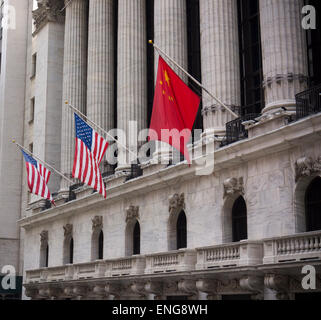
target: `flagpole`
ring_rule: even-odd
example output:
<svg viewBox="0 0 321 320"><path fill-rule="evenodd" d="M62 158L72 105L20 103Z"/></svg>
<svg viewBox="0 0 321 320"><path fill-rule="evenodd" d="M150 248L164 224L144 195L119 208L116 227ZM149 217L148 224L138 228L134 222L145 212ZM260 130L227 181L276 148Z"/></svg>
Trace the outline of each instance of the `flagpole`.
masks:
<svg viewBox="0 0 321 320"><path fill-rule="evenodd" d="M61 173L53 167L47 163L36 156L24 147L18 143L13 139L12 142L22 149L34 158L38 160L40 162L44 164L44 165L48 167L60 176L69 182L69 183L74 184L74 182L66 177L66 176Z"/></svg>
<svg viewBox="0 0 321 320"><path fill-rule="evenodd" d="M198 85L211 97L215 100L221 105L236 118L239 118L239 115L238 115L234 112L226 105L220 100L215 96L206 88L197 80L191 75L174 60L168 55L160 48L155 44L154 44L152 40L149 40L149 43L152 44L155 49L162 55L163 55L179 68L179 69L191 79Z"/></svg>
<svg viewBox="0 0 321 320"><path fill-rule="evenodd" d="M136 154L121 143L115 138L105 130L101 127L91 120L85 115L80 111L70 104L68 103L70 102L66 101L65 104L71 108L71 109L82 117L86 119L87 121L100 130L108 136L115 142L121 146L130 153L136 157L137 157L137 154Z"/></svg>

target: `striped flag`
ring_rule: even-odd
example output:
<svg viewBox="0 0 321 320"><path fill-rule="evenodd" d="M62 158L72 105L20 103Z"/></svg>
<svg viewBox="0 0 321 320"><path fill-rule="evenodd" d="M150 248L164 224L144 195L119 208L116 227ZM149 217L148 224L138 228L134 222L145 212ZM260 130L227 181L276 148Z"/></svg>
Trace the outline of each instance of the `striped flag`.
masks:
<svg viewBox="0 0 321 320"><path fill-rule="evenodd" d="M108 147L108 142L95 131L75 113L76 144L75 142L75 153L72 176L79 179L80 181L93 188L99 193L103 195L106 199L106 190L99 167L100 164Z"/></svg>
<svg viewBox="0 0 321 320"><path fill-rule="evenodd" d="M47 184L48 184L51 173L50 171L46 169L43 165L38 162L31 156L21 149L25 160L27 173L28 185L30 192L43 198L51 201L55 205L53 198L48 188Z"/></svg>

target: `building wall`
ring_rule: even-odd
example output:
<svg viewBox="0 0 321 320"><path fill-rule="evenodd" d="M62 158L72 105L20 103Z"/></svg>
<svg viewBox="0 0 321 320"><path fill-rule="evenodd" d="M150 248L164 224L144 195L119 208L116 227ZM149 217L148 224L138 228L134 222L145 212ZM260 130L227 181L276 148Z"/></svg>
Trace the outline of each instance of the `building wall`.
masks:
<svg viewBox="0 0 321 320"><path fill-rule="evenodd" d="M11 142L14 137L20 144L23 140L23 130L26 68L26 60L28 29L28 13L29 5L27 1L11 0L7 0L4 5L9 5L15 7L16 21L16 27L3 28L2 55L0 82L0 179L1 183L0 190L0 215L1 219L0 230L0 240L1 244L0 248L0 265L5 265L9 262L18 269L19 241L19 228L16 221L20 219L21 205L21 196L22 168L21 155L17 150L16 146ZM7 259L8 254L11 258Z"/></svg>

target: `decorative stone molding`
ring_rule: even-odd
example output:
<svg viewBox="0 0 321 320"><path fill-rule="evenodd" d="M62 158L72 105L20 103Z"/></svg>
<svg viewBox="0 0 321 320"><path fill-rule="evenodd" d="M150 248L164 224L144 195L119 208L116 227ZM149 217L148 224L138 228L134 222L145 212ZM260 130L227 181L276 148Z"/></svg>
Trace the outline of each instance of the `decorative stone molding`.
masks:
<svg viewBox="0 0 321 320"><path fill-rule="evenodd" d="M127 222L132 221L136 219L137 221L139 218L139 207L137 206L129 206L126 210L126 223L129 223Z"/></svg>
<svg viewBox="0 0 321 320"><path fill-rule="evenodd" d="M60 22L60 23L64 22L65 11L63 10L62 12L62 10L64 6L64 1L62 0L37 0L38 4L38 8L32 13L36 30L34 33L35 34L41 30L41 28L45 26L47 22Z"/></svg>
<svg viewBox="0 0 321 320"><path fill-rule="evenodd" d="M264 280L262 277L252 276L245 276L240 279L240 286L243 290L252 292L257 293L262 293L264 289Z"/></svg>
<svg viewBox="0 0 321 320"><path fill-rule="evenodd" d="M93 296L98 297L105 297L107 293L106 294L105 287L104 285L96 284L98 285L94 285L91 289L91 292Z"/></svg>
<svg viewBox="0 0 321 320"><path fill-rule="evenodd" d="M264 285L268 288L272 290L276 291L279 293L284 293L288 291L289 285L289 279L287 276L274 274L266 274L264 280Z"/></svg>
<svg viewBox="0 0 321 320"><path fill-rule="evenodd" d="M239 178L230 178L224 181L223 186L224 184L224 197L226 197L230 195L235 195L233 194L239 193L242 195L244 195L245 191L244 190L244 184L243 177Z"/></svg>
<svg viewBox="0 0 321 320"><path fill-rule="evenodd" d="M29 287L31 288L27 287L26 287L25 291L25 295L33 300L36 299L37 299L37 298L39 294L39 290L37 288Z"/></svg>
<svg viewBox="0 0 321 320"><path fill-rule="evenodd" d="M297 79L301 82L300 83L309 81L308 80L308 77L302 74L297 74L290 73L286 74L277 74L276 76L272 77L267 77L263 82L263 86L264 88L268 86L270 87L273 83L277 83L280 84L280 83L285 81L292 82Z"/></svg>
<svg viewBox="0 0 321 320"><path fill-rule="evenodd" d="M48 242L48 231L42 231L40 234L41 244L44 244Z"/></svg>
<svg viewBox="0 0 321 320"><path fill-rule="evenodd" d="M185 209L185 194L183 193L181 194L175 194L171 197L169 199L169 210L170 214L172 214L180 211Z"/></svg>
<svg viewBox="0 0 321 320"><path fill-rule="evenodd" d="M82 297L86 295L87 293L87 288L84 286L75 286L73 289L73 294L78 297Z"/></svg>
<svg viewBox="0 0 321 320"><path fill-rule="evenodd" d="M120 296L121 288L120 284L112 283L107 283L105 287L105 291L108 295L112 295L118 297L116 296Z"/></svg>
<svg viewBox="0 0 321 320"><path fill-rule="evenodd" d="M297 160L295 164L295 181L298 182L298 180L302 177L307 177L311 176L315 174L320 174L321 172L321 156L315 160L310 157L304 157Z"/></svg>
<svg viewBox="0 0 321 320"><path fill-rule="evenodd" d="M64 231L64 236L67 237L72 237L73 230L73 226L72 224L68 224L63 227Z"/></svg>
<svg viewBox="0 0 321 320"><path fill-rule="evenodd" d="M162 296L163 292L163 283L161 282L156 282L148 281L145 285L145 291L148 293L153 294L157 296Z"/></svg>
<svg viewBox="0 0 321 320"><path fill-rule="evenodd" d="M130 288L133 293L138 295L140 296L144 296L145 294L145 284L141 282L136 282L136 281L132 283L131 282Z"/></svg>
<svg viewBox="0 0 321 320"><path fill-rule="evenodd" d="M211 296L217 294L218 284L219 286L219 282L218 280L208 279L204 279L196 281L196 287L198 291L203 292Z"/></svg>
<svg viewBox="0 0 321 320"><path fill-rule="evenodd" d="M94 231L101 230L103 227L103 217L101 216L95 216L92 220L92 230Z"/></svg>
<svg viewBox="0 0 321 320"><path fill-rule="evenodd" d="M243 291L240 285L240 281L236 279L232 279L225 282L221 281L218 282L217 288L217 292L220 294L234 293L238 293Z"/></svg>
<svg viewBox="0 0 321 320"><path fill-rule="evenodd" d="M189 295L194 295L198 293L198 290L196 286L196 282L193 280L180 280L178 283L178 290L185 293Z"/></svg>

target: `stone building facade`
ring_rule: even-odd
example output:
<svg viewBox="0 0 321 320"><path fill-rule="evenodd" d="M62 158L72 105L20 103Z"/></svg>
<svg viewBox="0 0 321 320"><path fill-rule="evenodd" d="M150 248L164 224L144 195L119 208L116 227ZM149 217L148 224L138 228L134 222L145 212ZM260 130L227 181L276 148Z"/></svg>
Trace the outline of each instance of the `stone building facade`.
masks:
<svg viewBox="0 0 321 320"><path fill-rule="evenodd" d="M6 0L24 12L24 34L13 33L12 40L19 36L21 49L7 55L2 63L10 70L10 59L21 62L21 68L13 68L21 88L2 88L11 85L9 72L1 72L0 131L1 181L9 180L7 184L0 183L1 210L0 245L1 259L15 252L15 262L24 278L25 298L42 299L298 299L313 297L321 292L321 202L321 134L320 68L318 57L320 50L320 29L306 30L302 27L303 5L314 5L317 18L321 15L319 1L281 0L37 0L37 9L27 0L24 7L13 0ZM44 201L29 195L21 158L9 141L13 135L31 149L36 155L57 168L67 176L71 174L74 150L73 115L65 104L66 100L107 131L117 127L128 132L130 121L136 121L140 130L148 127L152 108L154 83L157 67L157 54L147 42L151 39L240 117L236 119L172 65L187 84L202 96L202 105L195 124L202 134L192 140L188 147L195 160L190 167L183 161L160 163L155 160L168 158L169 150L166 145L157 144L149 160L137 165L104 163L102 168L108 196L106 200L90 189L77 183L71 186L54 175L49 185L58 207L51 207ZM302 287L303 267L316 271L315 289ZM110 145L111 152L115 152L115 145Z"/></svg>

